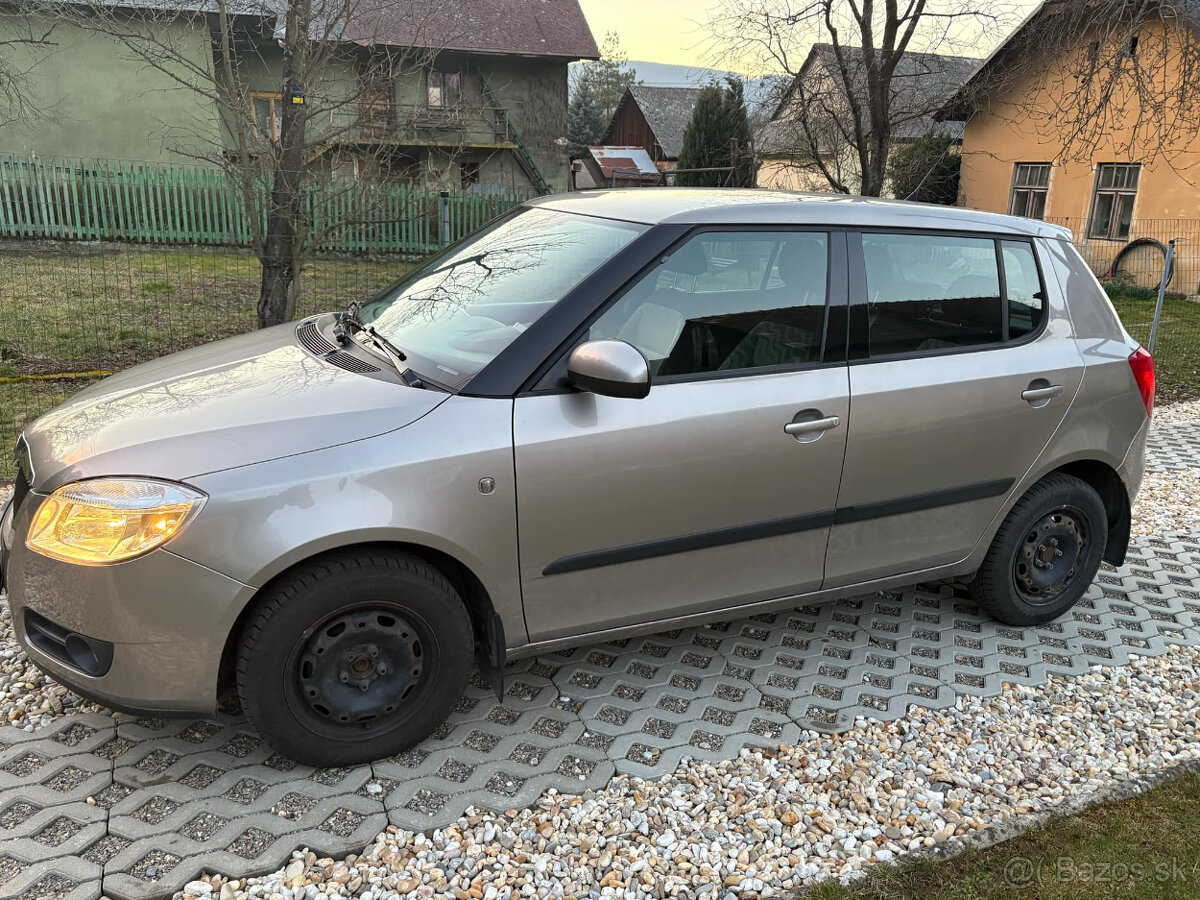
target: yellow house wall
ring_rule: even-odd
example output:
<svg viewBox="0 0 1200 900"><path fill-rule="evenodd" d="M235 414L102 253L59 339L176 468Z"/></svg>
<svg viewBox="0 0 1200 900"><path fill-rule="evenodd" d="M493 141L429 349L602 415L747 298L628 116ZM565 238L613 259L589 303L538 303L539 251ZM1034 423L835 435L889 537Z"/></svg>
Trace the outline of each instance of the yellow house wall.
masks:
<svg viewBox="0 0 1200 900"><path fill-rule="evenodd" d="M1107 163L1141 163L1130 237L1147 236L1163 240L1185 236L1192 239L1178 250L1180 267L1170 289L1193 294L1200 279L1200 165L1200 136L1176 137L1156 159L1147 149L1131 151L1132 124L1115 126L1080 160L1077 153L1064 154L1064 135L1048 124L1053 105L1046 96L1046 85L1057 84L1056 78L1041 79L1029 75L968 121L963 137L960 203L971 208L1008 213L1015 163L1052 163L1044 218L1070 227L1090 264L1098 272L1106 271L1114 255L1126 241L1088 238L1086 234L1098 164ZM1141 35L1141 47L1155 36ZM1032 98L1017 104L1010 97Z"/></svg>

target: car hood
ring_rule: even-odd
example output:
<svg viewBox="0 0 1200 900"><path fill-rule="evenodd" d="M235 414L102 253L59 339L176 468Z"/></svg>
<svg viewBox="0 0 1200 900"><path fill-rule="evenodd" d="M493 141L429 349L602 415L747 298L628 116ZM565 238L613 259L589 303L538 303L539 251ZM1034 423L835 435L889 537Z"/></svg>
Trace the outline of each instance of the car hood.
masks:
<svg viewBox="0 0 1200 900"><path fill-rule="evenodd" d="M47 490L72 480L103 475L140 475L176 480L359 440L403 427L436 408L449 395L350 373L307 353L296 341L295 324L287 324L220 341L140 365L93 385L39 419L25 430L34 489Z"/></svg>

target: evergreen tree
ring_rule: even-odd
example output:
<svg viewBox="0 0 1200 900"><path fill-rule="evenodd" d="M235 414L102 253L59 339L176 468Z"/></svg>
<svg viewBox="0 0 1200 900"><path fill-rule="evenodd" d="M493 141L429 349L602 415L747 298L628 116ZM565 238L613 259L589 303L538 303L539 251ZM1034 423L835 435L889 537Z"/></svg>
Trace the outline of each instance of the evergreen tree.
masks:
<svg viewBox="0 0 1200 900"><path fill-rule="evenodd" d="M734 172L704 172L684 173L677 176L675 183L682 186L753 186L755 177L755 169L749 124L740 79L729 78L726 89L712 83L701 90L691 119L685 131L678 165L678 169L689 169L734 166Z"/></svg>
<svg viewBox="0 0 1200 900"><path fill-rule="evenodd" d="M894 146L889 157L887 169L891 195L897 198L944 205L954 205L957 201L961 160L952 135L934 132L907 143Z"/></svg>
<svg viewBox="0 0 1200 900"><path fill-rule="evenodd" d="M607 127L608 121L598 103L589 77L585 76L579 80L568 107L568 135L570 156L574 159L585 154L589 146L599 144Z"/></svg>
<svg viewBox="0 0 1200 900"><path fill-rule="evenodd" d="M619 35L611 30L605 36L601 49L601 59L578 65L576 91L586 81L590 81L595 100L602 112L606 123L611 119L624 93L629 87L638 84L636 69L628 66L628 55L621 49Z"/></svg>
<svg viewBox="0 0 1200 900"><path fill-rule="evenodd" d="M752 134L744 98L744 88L741 79L731 77L726 80L728 86L724 93L724 106L728 130L727 146L730 154L729 164L735 168L728 184L737 187L754 187L756 182L756 165L754 157Z"/></svg>

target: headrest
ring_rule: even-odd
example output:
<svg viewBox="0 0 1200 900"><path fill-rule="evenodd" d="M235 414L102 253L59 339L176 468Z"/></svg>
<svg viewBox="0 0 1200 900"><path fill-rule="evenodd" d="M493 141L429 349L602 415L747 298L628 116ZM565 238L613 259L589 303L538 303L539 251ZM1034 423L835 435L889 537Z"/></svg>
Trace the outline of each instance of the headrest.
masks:
<svg viewBox="0 0 1200 900"><path fill-rule="evenodd" d="M708 261L700 241L692 240L670 255L664 267L668 270L682 274L697 276L704 274L708 271Z"/></svg>
<svg viewBox="0 0 1200 900"><path fill-rule="evenodd" d="M805 236L790 240L781 249L777 265L778 274L787 286L808 285L815 286L817 282L823 284L826 275L827 261L827 253L823 241L815 236Z"/></svg>

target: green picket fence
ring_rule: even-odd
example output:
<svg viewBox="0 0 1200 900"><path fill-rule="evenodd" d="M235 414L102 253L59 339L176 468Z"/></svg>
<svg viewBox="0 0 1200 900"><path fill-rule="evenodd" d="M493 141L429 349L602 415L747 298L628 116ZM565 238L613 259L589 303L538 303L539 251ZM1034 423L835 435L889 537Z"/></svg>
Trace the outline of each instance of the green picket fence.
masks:
<svg viewBox="0 0 1200 900"><path fill-rule="evenodd" d="M0 238L94 240L151 244L251 245L251 231L238 190L222 171L199 167L170 167L116 160L34 159L0 155ZM368 185L329 183L310 187L302 202L313 245L321 251L359 253L427 253L441 246L441 216L448 215L450 240L456 240L527 199L522 194L452 194L444 206L438 193L405 185Z"/></svg>

